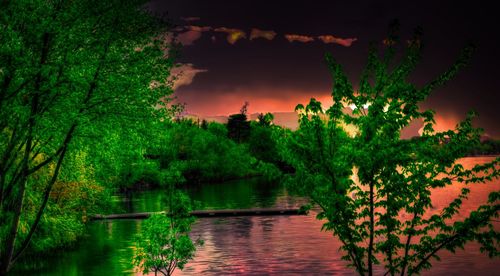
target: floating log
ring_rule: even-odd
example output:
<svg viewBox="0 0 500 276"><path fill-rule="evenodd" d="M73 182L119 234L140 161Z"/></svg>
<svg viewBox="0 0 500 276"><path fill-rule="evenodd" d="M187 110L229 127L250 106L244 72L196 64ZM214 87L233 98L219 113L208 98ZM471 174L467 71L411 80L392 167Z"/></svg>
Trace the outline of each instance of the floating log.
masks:
<svg viewBox="0 0 500 276"><path fill-rule="evenodd" d="M302 215L306 214L298 208L261 208L257 209L236 209L214 210L196 210L191 212L191 215L198 217L221 217L244 216L262 216L285 215ZM163 212L142 212L140 213L131 213L115 214L103 215L97 214L91 217L91 219L96 220L125 219L143 219L147 218L151 215L157 213L165 213Z"/></svg>

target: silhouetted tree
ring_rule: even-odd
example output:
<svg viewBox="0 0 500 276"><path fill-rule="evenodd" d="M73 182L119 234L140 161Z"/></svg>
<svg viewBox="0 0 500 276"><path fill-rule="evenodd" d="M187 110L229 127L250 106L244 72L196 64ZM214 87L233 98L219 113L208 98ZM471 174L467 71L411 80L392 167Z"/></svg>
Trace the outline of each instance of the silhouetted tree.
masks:
<svg viewBox="0 0 500 276"><path fill-rule="evenodd" d="M201 128L205 130L207 130L208 126L208 123L204 118L201 123L200 128Z"/></svg>
<svg viewBox="0 0 500 276"><path fill-rule="evenodd" d="M247 119L247 114L248 102L245 102L241 109L239 114L234 114L229 116L227 125L228 131L228 137L239 143L241 143L247 140L250 134L250 123Z"/></svg>

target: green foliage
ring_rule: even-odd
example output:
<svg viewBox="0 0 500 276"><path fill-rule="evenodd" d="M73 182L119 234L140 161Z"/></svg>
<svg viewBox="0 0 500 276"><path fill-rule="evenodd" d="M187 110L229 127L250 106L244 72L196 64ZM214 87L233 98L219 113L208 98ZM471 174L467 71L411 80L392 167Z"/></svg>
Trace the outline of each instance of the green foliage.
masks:
<svg viewBox="0 0 500 276"><path fill-rule="evenodd" d="M51 190L48 202L36 231L33 235L31 244L27 253L31 255L36 254L41 255L46 254L54 249L73 245L75 241L85 233L85 224L88 220L89 215L102 212L111 208L110 201L110 191L95 181L94 170L87 159L88 155L82 151L69 153L57 181L54 184ZM44 179L51 177L51 171L40 170L28 184L30 193L26 195L18 234L20 239L25 239L36 218L38 208L43 200Z"/></svg>
<svg viewBox="0 0 500 276"><path fill-rule="evenodd" d="M2 31L0 38L0 242L0 273L5 273L27 247L37 228L46 219L43 211L54 203L50 193L58 181L59 174L71 165L64 162L67 156L92 151L90 146L103 150L99 145L121 137L128 131L140 134L171 114L171 108L165 108L172 92L170 84L165 82L173 65L173 52L171 46L166 44L164 23L146 13L143 9L144 1L20 1L1 1L0 6L0 24ZM102 160L114 155L119 148L128 149L139 140L129 137L108 151L99 152L93 160ZM115 175L108 172L120 170L107 162L90 163L95 165L95 179L105 179ZM34 204L33 208L27 208L30 201Z"/></svg>
<svg viewBox="0 0 500 276"><path fill-rule="evenodd" d="M260 125L263 126L270 126L273 124L274 116L272 113L265 113L267 114L260 113L257 120Z"/></svg>
<svg viewBox="0 0 500 276"><path fill-rule="evenodd" d="M228 131L226 127L222 124L214 122L210 122L207 127L207 130L214 135L222 139L222 138L226 138L228 135Z"/></svg>
<svg viewBox="0 0 500 276"><path fill-rule="evenodd" d="M191 206L189 198L183 193L170 186L168 191L167 204L169 208L165 214L157 214L153 215L142 223L141 232L136 236L137 252L133 263L142 268L144 273L155 272L155 274L160 273L164 275L171 275L177 267L182 270L189 260L193 259L196 249L196 245L202 245L202 240L197 240L194 244L189 235L191 229L191 225L195 222L194 217L190 216Z"/></svg>
<svg viewBox="0 0 500 276"><path fill-rule="evenodd" d="M296 173L289 181L289 187L309 197L323 209L318 215L318 219L325 219L324 230L330 231L342 241L343 256L360 275L373 275L374 265L381 264L386 270L386 275L405 274L416 274L431 267L430 258L437 258L441 250L454 251L470 241L477 241L481 246L481 250L492 256L498 256L499 240L498 232L494 230L491 219L499 216L500 205L497 192L492 193L489 200L463 220L456 217L463 200L467 198L470 189L465 189L438 215L429 215L432 211L431 190L445 187L457 183L472 184L485 182L499 177L498 158L490 163L466 169L457 160L479 144L480 130L472 127L473 112L453 130L437 133L433 129L434 122L433 111L420 109L418 104L425 100L432 90L450 80L468 60L473 49L469 45L450 69L420 88L406 81L420 58L421 48L421 30L417 29L402 58L395 64L395 54L398 43L397 24L393 24L385 43L385 53L379 57L377 48L371 47L367 65L360 78L359 91L355 91L340 65L328 54L326 58L334 83L332 93L333 105L324 112L321 103L312 98L307 106L297 105L300 116L300 129L289 136L286 146L282 148L283 154L296 169ZM425 123L423 136L419 139L400 140L400 130L416 119L423 119ZM351 113L349 106L356 107Z"/></svg>
<svg viewBox="0 0 500 276"><path fill-rule="evenodd" d="M248 140L249 149L252 155L258 159L270 163L276 164L280 159L277 150L276 142L273 136L274 131L273 127L263 126L259 123L255 124L252 124L251 132L250 136Z"/></svg>
<svg viewBox="0 0 500 276"><path fill-rule="evenodd" d="M207 130L202 129L187 123L180 122L171 124L168 129L164 130L158 134L162 138L161 146L154 151L159 152L161 168L169 170L176 170L180 172L188 182L206 182L221 181L246 177L259 174L260 173L256 167L258 161L253 157L249 153L246 145L236 143L224 135L225 131L224 125L212 122L208 124Z"/></svg>
<svg viewBox="0 0 500 276"><path fill-rule="evenodd" d="M262 116L267 118L251 123L251 133L247 143L251 154L261 162L258 165L258 170L263 172L264 176L270 179L276 179L281 176L282 172L294 172L290 170L290 166L286 159L282 158L279 152L280 143L283 142L286 130L278 126L272 125L272 114L268 113Z"/></svg>
<svg viewBox="0 0 500 276"><path fill-rule="evenodd" d="M492 140L488 139L488 140L483 141L469 152L469 155L475 156L478 155L499 155L500 153L500 141L498 140Z"/></svg>
<svg viewBox="0 0 500 276"><path fill-rule="evenodd" d="M160 170L157 162L145 160L141 160L136 163L129 164L129 166L124 166L124 167L119 176L117 186L122 187L129 188L135 185L147 186L152 187L158 187L161 183L161 179Z"/></svg>

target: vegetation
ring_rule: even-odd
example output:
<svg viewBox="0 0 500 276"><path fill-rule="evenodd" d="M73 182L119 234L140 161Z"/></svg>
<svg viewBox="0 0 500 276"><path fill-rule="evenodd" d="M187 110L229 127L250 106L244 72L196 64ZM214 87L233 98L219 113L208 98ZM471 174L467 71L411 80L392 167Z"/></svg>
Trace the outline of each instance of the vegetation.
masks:
<svg viewBox="0 0 500 276"><path fill-rule="evenodd" d="M431 191L457 183L473 184L499 178L498 159L466 170L458 161L462 156L480 154L499 154L499 141L480 141L481 130L472 127L473 112L452 131L437 133L433 130L434 114L432 110L420 110L418 105L437 87L447 83L467 62L474 48L469 46L450 69L423 87L418 87L406 81L420 58L422 45L420 30L416 32L401 59L396 63L398 40L395 24L384 43L384 54L380 58L378 49L372 48L357 91L353 89L341 67L329 54L326 58L334 81L332 96L334 104L325 112L319 102L312 98L307 106L296 106L300 116L300 128L295 132L273 125L273 114L260 114L257 121L248 121L248 103L244 104L239 113L230 116L227 125L204 121L200 125L188 120L170 120L180 108L171 104L171 83L169 79L177 48L166 35L166 23L146 12L142 0L120 1L32 1L21 0L0 2L0 185L0 274L6 274L23 254L45 254L51 250L71 245L84 233L88 216L110 209L110 197L116 190L127 191L135 187L157 187L167 189L167 213L153 216L144 222L137 238L137 253L134 263L144 271L169 275L192 259L199 241L193 242L189 236L194 219L189 215L192 208L189 198L173 187L182 183L203 183L259 176L275 181L287 172L290 188L311 198L322 210L318 218L327 220L323 228L332 232L340 239L345 257L360 275L373 275L376 265L383 265L387 275L417 274L431 266L429 261L443 250L453 251L474 240L491 256L498 256L499 235L490 221L499 215L500 191L491 192L489 200L463 220L455 218L470 190L464 187L454 200L439 213L432 212ZM400 140L400 130L416 119L424 119L424 136L409 140ZM349 112L347 106L356 106Z"/></svg>
<svg viewBox="0 0 500 276"><path fill-rule="evenodd" d="M57 233L64 234L64 228L54 232L53 246L74 239L73 234L81 231L81 226L75 223L75 216L70 210L85 208L79 198L72 197L63 207L57 207L71 189L94 204L99 196L94 182L89 179L77 183L73 181L77 174L91 174L88 166L69 167L78 163L67 162L69 156L74 160L82 158L89 160L95 157L84 154L92 147L99 147L99 142L120 134L125 127L139 134L163 117L168 116L168 109L154 107L165 106L171 93L170 85L162 83L168 76L173 63L168 46L162 36L165 24L152 17L141 8L145 1L3 1L0 5L0 24L3 30L0 39L0 275L8 271L29 245L39 227L47 227L44 231L48 232L57 225L67 225L71 237L58 239ZM119 140L120 146L138 141L133 139ZM48 243L42 242L37 245L43 247ZM105 154L97 154L102 158L106 158ZM99 168L95 173L103 175Z"/></svg>
<svg viewBox="0 0 500 276"><path fill-rule="evenodd" d="M155 214L143 222L141 231L137 237L137 253L134 261L137 266L142 268L145 274L151 272L171 276L177 267L182 270L189 260L193 258L196 250L196 245L202 245L202 241L198 239L194 244L189 235L191 227L195 220L190 214L191 208L191 204L189 199L184 193L174 189L172 184L168 190L167 205L169 207L165 214Z"/></svg>
<svg viewBox="0 0 500 276"><path fill-rule="evenodd" d="M488 139L483 141L478 145L471 150L468 155L472 156L483 155L499 155L500 153L500 141L498 140L492 140Z"/></svg>
<svg viewBox="0 0 500 276"><path fill-rule="evenodd" d="M417 30L398 64L395 59L398 44L397 24L393 24L385 44L384 54L380 57L375 46L370 50L367 64L360 79L359 91L355 91L340 66L330 54L325 56L334 81L332 93L333 105L324 112L320 103L313 98L307 106L298 105L296 110L300 112L300 129L291 134L282 152L296 169L296 174L290 178L289 187L310 197L321 209L317 219L326 219L322 229L332 232L342 243L343 256L360 275L373 275L376 265L383 265L384 275L396 275L416 274L431 267L430 259L438 257L442 250L454 251L470 241L476 241L490 257L498 256L499 234L493 227L492 220L499 215L500 190L490 193L489 199L462 220L456 216L469 193L469 188L463 188L453 201L443 209L436 212L432 211L431 191L459 183L470 184L480 183L499 177L498 158L492 162L469 169L463 167L458 160L479 144L480 130L472 127L471 123L474 113L470 113L466 120L457 125L456 129L440 133L434 131L433 110L421 111L418 104L425 100L432 90L446 83L466 64L474 48L467 45L462 54L449 70L420 88L406 80L416 66L421 54L421 31ZM426 121L422 139L400 140L400 130L419 117ZM346 108L351 105L357 107L351 112Z"/></svg>
<svg viewBox="0 0 500 276"><path fill-rule="evenodd" d="M273 172L270 171L274 165L267 163L270 160L256 159L261 156L252 156L247 143L238 144L227 137L228 129L224 125L213 122L208 123L206 130L199 127L191 121L187 120L170 124L166 130L160 132L161 142L157 148L150 149L150 151L159 156L160 168L172 171L179 171L188 183L212 182L229 180L261 175L278 174L277 169ZM262 143L272 143L271 137L267 137Z"/></svg>

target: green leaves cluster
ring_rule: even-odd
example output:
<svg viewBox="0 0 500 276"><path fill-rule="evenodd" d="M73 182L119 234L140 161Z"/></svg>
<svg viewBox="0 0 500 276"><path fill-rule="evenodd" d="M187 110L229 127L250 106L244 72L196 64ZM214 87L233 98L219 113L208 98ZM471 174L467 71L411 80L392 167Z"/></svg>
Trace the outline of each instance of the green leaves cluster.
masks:
<svg viewBox="0 0 500 276"><path fill-rule="evenodd" d="M193 242L189 236L194 219L190 214L191 206L189 198L182 192L175 190L172 185L168 190L167 205L169 208L165 214L157 214L153 215L142 223L141 227L141 231L136 238L137 250L134 264L143 269L143 273L155 272L156 276L158 272L164 275L172 275L176 268L183 269L187 262L193 258L197 245L201 245L204 243L199 239Z"/></svg>
<svg viewBox="0 0 500 276"><path fill-rule="evenodd" d="M244 178L259 175L272 173L274 166L258 159L251 155L252 151L248 144L239 144L227 137L228 130L224 125L213 122L208 123L206 130L189 121L183 121L170 124L167 128L157 133L161 140L157 148L153 148L149 151L159 154L160 162L160 168L168 170L180 172L186 181L193 183L198 182L210 182Z"/></svg>
<svg viewBox="0 0 500 276"><path fill-rule="evenodd" d="M490 256L497 256L499 251L499 234L493 228L492 219L498 217L500 207L497 191L491 194L490 199L464 219L457 218L462 202L470 194L467 187L438 215L429 215L433 207L430 191L459 183L470 184L482 183L499 177L498 159L466 170L458 160L479 144L480 129L472 128L472 120L476 114L472 113L453 130L437 133L432 129L435 123L433 110L421 110L418 104L425 100L432 90L446 83L468 62L474 48L468 45L454 64L445 72L422 87L418 87L407 80L420 59L422 49L421 30L417 28L401 59L396 59L396 51L399 44L396 22L391 28L381 57L377 48L371 47L367 63L359 82L359 89L355 90L341 67L330 54L325 55L333 80L333 105L325 111L319 102L312 98L307 106L297 105L300 116L300 129L289 136L282 153L296 169L296 173L290 180L290 187L309 197L322 209L317 218L326 220L323 229L330 231L340 239L345 257L360 275L373 275L376 265L383 266L386 275L396 275L416 274L431 267L430 258L437 258L441 250L453 251L470 241L477 241ZM423 137L410 140L400 140L400 131L414 120L424 120Z"/></svg>
<svg viewBox="0 0 500 276"><path fill-rule="evenodd" d="M153 126L170 115L169 100L172 92L170 83L166 82L173 64L173 50L165 34L165 23L147 13L144 8L145 1L136 0L128 1L27 1L1 1L0 6L0 232L0 273L5 273L28 246L40 222L47 206L53 203L51 192L65 166L71 166L64 162L67 156L104 149L100 144L120 136L128 130L134 133L138 133ZM120 141L123 146L141 140L129 137ZM26 229L26 235L18 235L21 225ZM31 209L26 208L29 201L38 203ZM94 174L104 180L103 169ZM98 154L103 159L107 154Z"/></svg>

